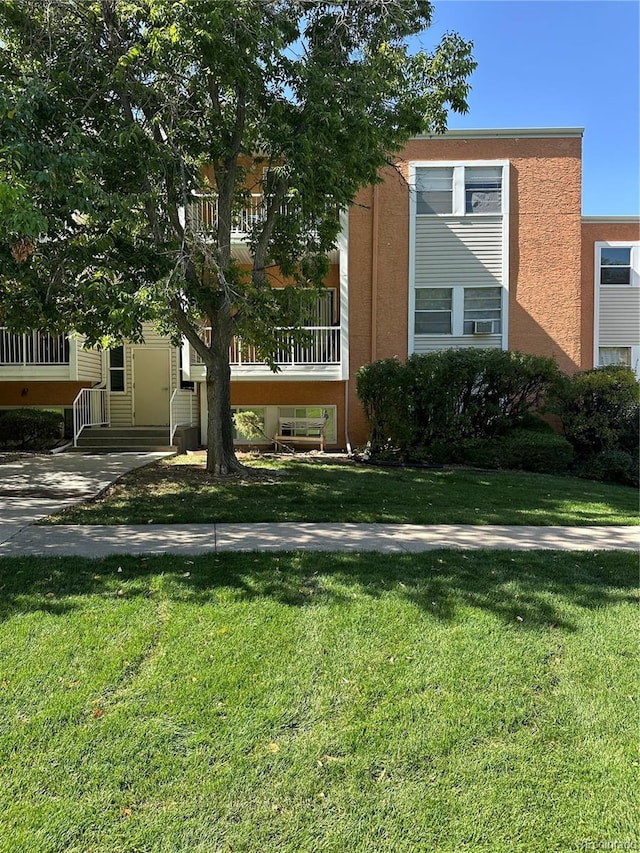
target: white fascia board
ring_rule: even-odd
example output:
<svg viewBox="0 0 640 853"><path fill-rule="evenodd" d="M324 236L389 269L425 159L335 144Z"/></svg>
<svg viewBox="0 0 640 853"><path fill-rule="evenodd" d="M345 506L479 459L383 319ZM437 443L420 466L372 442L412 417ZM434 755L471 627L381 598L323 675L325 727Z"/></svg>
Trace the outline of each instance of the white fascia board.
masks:
<svg viewBox="0 0 640 853"><path fill-rule="evenodd" d="M450 129L440 134L435 133L429 134L419 134L413 139L435 139L452 138L456 139L475 138L581 138L584 134L584 127L570 127L566 128L509 128L487 129Z"/></svg>

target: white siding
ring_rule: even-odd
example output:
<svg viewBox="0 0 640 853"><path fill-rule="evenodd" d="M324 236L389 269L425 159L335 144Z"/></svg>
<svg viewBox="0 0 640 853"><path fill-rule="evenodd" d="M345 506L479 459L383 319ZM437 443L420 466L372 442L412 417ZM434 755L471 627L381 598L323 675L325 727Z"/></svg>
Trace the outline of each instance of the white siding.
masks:
<svg viewBox="0 0 640 853"><path fill-rule="evenodd" d="M441 218L417 216L415 232L415 287L469 285L495 286L502 283L503 248L502 243L502 217L471 217Z"/></svg>
<svg viewBox="0 0 640 853"><path fill-rule="evenodd" d="M448 336L444 337L434 336L422 336L416 335L414 339L414 352L420 354L447 349L460 348L467 348L471 347L480 349L501 348L501 335L475 336Z"/></svg>
<svg viewBox="0 0 640 853"><path fill-rule="evenodd" d="M92 349L82 349L82 340L77 340L77 373L79 381L85 381L97 384L102 381L102 355L98 350Z"/></svg>
<svg viewBox="0 0 640 853"><path fill-rule="evenodd" d="M125 381L125 393L110 393L111 426L124 427L132 425L133 394L132 385L132 349L136 347L145 346L146 348L170 350L171 363L170 372L170 389L172 394L179 384L179 359L177 347L172 346L169 338L159 334L152 326L148 325L144 327L144 344L133 344L126 342L124 346ZM185 391L177 393L173 411L178 417L178 423L186 424L192 421L191 411L197 419L197 395L192 392ZM167 422L169 422L169 412L167 412Z"/></svg>
<svg viewBox="0 0 640 853"><path fill-rule="evenodd" d="M600 286L599 334L599 346L640 346L640 288L627 286Z"/></svg>

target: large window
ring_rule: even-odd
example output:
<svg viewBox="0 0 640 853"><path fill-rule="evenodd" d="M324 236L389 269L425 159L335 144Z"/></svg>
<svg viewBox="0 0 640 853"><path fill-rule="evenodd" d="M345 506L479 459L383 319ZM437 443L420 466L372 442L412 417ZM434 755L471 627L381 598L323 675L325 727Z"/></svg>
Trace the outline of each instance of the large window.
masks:
<svg viewBox="0 0 640 853"><path fill-rule="evenodd" d="M296 407L287 407L279 407L278 412L278 418L295 418L319 420L324 419L326 423L325 430L325 438L327 442L336 442L336 406ZM292 435L315 437L319 431L315 428L308 429L301 425L297 425L292 431Z"/></svg>
<svg viewBox="0 0 640 853"><path fill-rule="evenodd" d="M478 215L499 215L503 213L503 177L504 165L487 165L417 166L415 171L416 215L443 215L452 214L457 216Z"/></svg>
<svg viewBox="0 0 640 853"><path fill-rule="evenodd" d="M416 288L415 295L414 329L415 335L451 335L456 337L463 336L499 335L502 331L502 304L503 292L501 287L457 287Z"/></svg>
<svg viewBox="0 0 640 853"><path fill-rule="evenodd" d="M415 296L415 334L452 334L452 288L417 288Z"/></svg>
<svg viewBox="0 0 640 853"><path fill-rule="evenodd" d="M113 392L125 392L125 375L124 352L124 347L120 345L109 350L110 368L109 367L110 389Z"/></svg>
<svg viewBox="0 0 640 853"><path fill-rule="evenodd" d="M631 284L631 247L603 247L600 251L600 284L605 285L627 285Z"/></svg>

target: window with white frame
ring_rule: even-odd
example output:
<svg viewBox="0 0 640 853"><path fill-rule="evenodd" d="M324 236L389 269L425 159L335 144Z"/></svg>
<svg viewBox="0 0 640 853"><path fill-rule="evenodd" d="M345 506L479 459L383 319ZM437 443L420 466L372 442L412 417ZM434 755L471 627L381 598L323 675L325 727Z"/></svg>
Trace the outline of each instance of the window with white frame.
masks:
<svg viewBox="0 0 640 853"><path fill-rule="evenodd" d="M501 330L501 287L496 287L464 288L464 314L463 331L464 335L485 334L499 334Z"/></svg>
<svg viewBox="0 0 640 853"><path fill-rule="evenodd" d="M452 288L417 288L415 294L415 334L452 334Z"/></svg>
<svg viewBox="0 0 640 853"><path fill-rule="evenodd" d="M472 215L500 215L503 211L503 165L484 165L418 166L415 171L416 207L416 215L443 215L452 214L461 216Z"/></svg>
<svg viewBox="0 0 640 853"><path fill-rule="evenodd" d="M325 420L325 438L327 442L336 442L336 406L313 406L301 407L287 406L278 408L278 417L281 419L289 418L294 419L306 419L318 421ZM292 437L296 435L303 437L314 437L319 433L316 427L309 428L303 425L296 425L290 429Z"/></svg>
<svg viewBox="0 0 640 853"><path fill-rule="evenodd" d="M631 367L631 347L599 347L599 366L604 366L619 365Z"/></svg>
<svg viewBox="0 0 640 853"><path fill-rule="evenodd" d="M265 431L265 407L245 406L237 407L231 408L232 416L240 412L245 412L249 411L255 413L258 419L260 429ZM234 441L241 443L246 443L250 442L253 444L270 443L266 437L261 437L257 439L253 439L248 437L241 432L235 424L234 419L233 435Z"/></svg>
<svg viewBox="0 0 640 853"><path fill-rule="evenodd" d="M502 167L465 167L465 213L502 213Z"/></svg>
<svg viewBox="0 0 640 853"><path fill-rule="evenodd" d="M414 331L415 335L451 335L455 336L498 335L502 330L502 306L503 292L501 287L458 287L415 288Z"/></svg>
<svg viewBox="0 0 640 853"><path fill-rule="evenodd" d="M125 374L124 351L124 346L120 345L109 349L109 372L110 388L111 392L121 393L125 391Z"/></svg>
<svg viewBox="0 0 640 853"><path fill-rule="evenodd" d="M627 285L631 284L631 246L605 246L600 249L600 285Z"/></svg>
<svg viewBox="0 0 640 853"><path fill-rule="evenodd" d="M449 214L453 212L453 167L435 168L419 168L416 172L416 187L417 193L416 210L418 214Z"/></svg>

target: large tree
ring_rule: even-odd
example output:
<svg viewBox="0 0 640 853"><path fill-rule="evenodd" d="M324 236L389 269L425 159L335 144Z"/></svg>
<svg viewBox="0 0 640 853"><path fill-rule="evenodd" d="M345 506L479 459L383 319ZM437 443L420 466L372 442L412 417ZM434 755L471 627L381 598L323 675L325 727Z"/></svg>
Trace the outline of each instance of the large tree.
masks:
<svg viewBox="0 0 640 853"><path fill-rule="evenodd" d="M338 212L347 208L360 188L374 181L391 154L419 131L443 132L448 110L466 112L467 79L474 67L470 45L455 34L446 35L433 52L411 53L406 42L431 24L432 6L425 0L179 0L0 0L0 321L17 331L28 328L75 329L93 343L140 338L142 322L152 319L187 339L206 365L208 406L208 470L224 474L236 469L231 420L229 346L235 334L253 342L269 363L277 346L273 328L295 324L300 315L274 296L269 270L276 268L294 284L320 286L340 227ZM253 263L248 269L235 262L231 248L232 221L250 192L263 195L262 213L249 232ZM200 194L214 197L218 215L206 227L191 211Z"/></svg>

